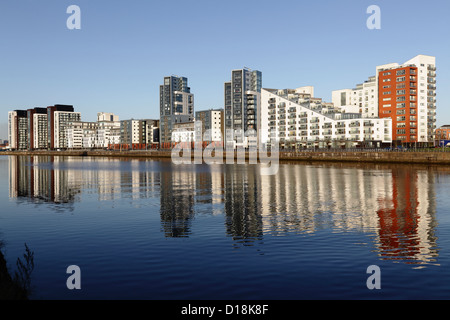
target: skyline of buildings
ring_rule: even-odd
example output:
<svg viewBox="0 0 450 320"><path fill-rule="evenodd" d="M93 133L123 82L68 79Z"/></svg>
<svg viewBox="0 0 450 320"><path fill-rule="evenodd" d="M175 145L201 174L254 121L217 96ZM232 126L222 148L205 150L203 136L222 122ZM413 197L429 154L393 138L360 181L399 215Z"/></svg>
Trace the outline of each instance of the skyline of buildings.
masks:
<svg viewBox="0 0 450 320"><path fill-rule="evenodd" d="M8 137L11 149L30 149L107 148L111 145L124 144L140 149L155 144L166 150L178 142L204 141L193 132L201 130L194 125L194 120L205 122L201 128L202 134L211 128L216 132L213 137L206 137L206 141L222 141L225 147L256 147L259 141L264 145L278 142L284 148L333 147L350 147L361 146L380 147L386 144L400 144L425 146L435 144L436 114L436 62L433 56L417 55L403 64L392 63L375 67L377 76L371 76L353 89L340 89L332 92L332 102L326 102L314 95L314 86L306 86L293 89L267 89L262 85L262 71L245 68L231 70L231 81L224 82L224 108L203 110L199 112L194 109L194 96L188 84L188 78L175 75L164 77L164 83L160 87L160 120L119 120L113 113L100 113L96 123L81 122L81 113L75 111L72 105L56 105L52 107L10 111L8 115ZM210 120L213 116L217 120L213 126ZM212 116L212 110L219 112ZM47 144L44 138L47 134Z"/></svg>

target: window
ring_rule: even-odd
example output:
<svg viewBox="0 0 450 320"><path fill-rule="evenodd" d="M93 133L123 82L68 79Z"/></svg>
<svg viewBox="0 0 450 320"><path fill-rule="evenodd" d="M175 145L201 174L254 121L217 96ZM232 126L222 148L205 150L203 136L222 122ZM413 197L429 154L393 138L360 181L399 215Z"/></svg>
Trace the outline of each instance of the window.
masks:
<svg viewBox="0 0 450 320"><path fill-rule="evenodd" d="M397 80L395 81L400 82L406 81L404 80L407 78L403 77L397 77Z"/></svg>
<svg viewBox="0 0 450 320"><path fill-rule="evenodd" d="M405 75L406 71L404 70L398 70L396 73L397 76L401 75Z"/></svg>

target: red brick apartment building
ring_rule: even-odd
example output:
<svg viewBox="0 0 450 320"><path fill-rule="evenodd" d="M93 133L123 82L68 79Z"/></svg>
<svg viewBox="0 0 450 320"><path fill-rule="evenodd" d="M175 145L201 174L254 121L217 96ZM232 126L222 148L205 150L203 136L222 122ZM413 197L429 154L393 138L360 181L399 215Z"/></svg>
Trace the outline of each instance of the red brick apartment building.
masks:
<svg viewBox="0 0 450 320"><path fill-rule="evenodd" d="M393 119L393 141L398 141L402 143L416 143L418 140L417 119L418 121L417 110L418 102L417 95L417 79L418 69L414 66L403 66L401 67L379 71L378 77L379 103L379 117L384 118L388 117Z"/></svg>

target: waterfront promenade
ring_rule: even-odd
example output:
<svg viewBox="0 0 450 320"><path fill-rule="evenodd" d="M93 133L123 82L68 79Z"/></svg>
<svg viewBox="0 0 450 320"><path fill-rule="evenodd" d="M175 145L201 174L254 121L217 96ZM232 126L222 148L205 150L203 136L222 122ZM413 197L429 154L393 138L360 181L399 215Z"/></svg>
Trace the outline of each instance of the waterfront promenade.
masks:
<svg viewBox="0 0 450 320"><path fill-rule="evenodd" d="M380 149L326 149L316 150L294 151L281 150L278 157L279 161L319 161L342 162L393 163L430 164L450 165L450 150L437 148L435 149L400 150ZM69 150L67 151L10 151L0 152L0 155L35 156L78 156L101 157L121 157L144 158L171 158L171 150L153 150L117 151L95 150ZM249 153L246 151L245 158L249 159ZM226 152L223 152L224 160L226 159ZM259 155L258 159L262 158L263 153ZM194 156L194 150L191 155Z"/></svg>

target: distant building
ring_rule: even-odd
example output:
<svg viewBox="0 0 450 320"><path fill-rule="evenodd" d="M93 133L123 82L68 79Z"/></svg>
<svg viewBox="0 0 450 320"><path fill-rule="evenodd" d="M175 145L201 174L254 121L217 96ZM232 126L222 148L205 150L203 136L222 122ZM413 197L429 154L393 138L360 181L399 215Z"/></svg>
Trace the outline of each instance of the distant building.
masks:
<svg viewBox="0 0 450 320"><path fill-rule="evenodd" d="M183 122L175 123L173 126L172 135L172 139L171 139L173 143L186 142L195 142L195 124L194 120L189 122Z"/></svg>
<svg viewBox="0 0 450 320"><path fill-rule="evenodd" d="M441 142L442 141L450 141L450 125L444 125L436 129L435 135L437 144L435 145L439 145Z"/></svg>
<svg viewBox="0 0 450 320"><path fill-rule="evenodd" d="M436 119L436 57L419 55L401 65L397 64L390 64L377 67L379 94L379 117L390 117L393 121L393 140L403 144L428 146L427 145L434 144L435 139Z"/></svg>
<svg viewBox="0 0 450 320"><path fill-rule="evenodd" d="M225 135L225 142L228 148L234 148L237 146L249 147L249 139L244 135L251 130L259 131L260 115L260 105L262 81L262 73L257 70L251 70L246 68L231 71L231 81L224 83L224 95Z"/></svg>
<svg viewBox="0 0 450 320"><path fill-rule="evenodd" d="M68 143L67 134L67 130L72 122L77 122L81 121L81 114L74 111L74 107L70 105L55 105L47 108L48 130L48 145L49 149L65 149L69 147Z"/></svg>
<svg viewBox="0 0 450 320"><path fill-rule="evenodd" d="M195 121L201 121L202 125L201 130L201 140L204 142L224 142L224 109L208 109L210 110L198 111L195 114Z"/></svg>
<svg viewBox="0 0 450 320"><path fill-rule="evenodd" d="M132 119L130 120L124 120L120 122L120 132L121 136L120 143L131 149L146 149L150 146L154 145L159 143L159 120L146 119L138 120Z"/></svg>
<svg viewBox="0 0 450 320"><path fill-rule="evenodd" d="M345 112L358 112L365 118L391 118L393 124L392 139L398 144L420 146L426 146L431 144L435 141L436 118L436 60L434 56L418 55L402 64L394 63L376 66L376 75L371 77L362 84L357 85L354 89L337 90L332 92L332 101L336 107L340 108Z"/></svg>
<svg viewBox="0 0 450 320"><path fill-rule="evenodd" d="M110 113L101 112L97 114L97 122L118 122L119 120L119 116L115 115L116 114Z"/></svg>
<svg viewBox="0 0 450 320"><path fill-rule="evenodd" d="M35 108L27 110L28 128L28 136L27 147L29 150L40 149L47 149L48 133L48 125L47 108Z"/></svg>
<svg viewBox="0 0 450 320"><path fill-rule="evenodd" d="M28 125L27 110L16 110L8 112L8 139L10 142L10 150L26 150L28 147Z"/></svg>
<svg viewBox="0 0 450 320"><path fill-rule="evenodd" d="M294 89L262 89L261 98L261 114L263 115L261 123L261 143L269 148L277 144L281 148L297 149L312 148L337 148L363 146L374 147L380 147L391 143L392 125L392 119L364 118L360 113L346 113L319 98L314 98L299 92Z"/></svg>
<svg viewBox="0 0 450 320"><path fill-rule="evenodd" d="M163 148L170 148L172 145L172 131L175 123L194 121L194 95L192 94L188 85L188 79L185 77L174 76L164 77L164 84L160 86L160 127L159 131L160 135L160 143Z"/></svg>

